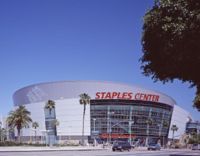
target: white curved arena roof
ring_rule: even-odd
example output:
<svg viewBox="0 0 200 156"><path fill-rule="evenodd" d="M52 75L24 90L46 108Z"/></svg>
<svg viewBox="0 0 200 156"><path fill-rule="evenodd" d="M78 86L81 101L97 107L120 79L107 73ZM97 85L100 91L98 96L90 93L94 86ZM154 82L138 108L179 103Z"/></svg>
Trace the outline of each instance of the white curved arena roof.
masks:
<svg viewBox="0 0 200 156"><path fill-rule="evenodd" d="M162 93L147 89L142 88L137 86L120 83L109 82L97 81L57 81L59 82L54 82L42 83L31 85L18 90L14 93L13 98L14 104L15 106L28 104L40 102L49 100L49 99L53 100L66 99L79 98L79 95L83 93L87 93L91 98L91 99L95 99L101 97L99 96L105 93L106 97L113 98L125 96L131 95L132 100L138 100L139 96L142 99L141 97L149 98L149 99L153 98L157 99L152 102L157 102L167 104L171 106L172 106L177 103L170 97Z"/></svg>

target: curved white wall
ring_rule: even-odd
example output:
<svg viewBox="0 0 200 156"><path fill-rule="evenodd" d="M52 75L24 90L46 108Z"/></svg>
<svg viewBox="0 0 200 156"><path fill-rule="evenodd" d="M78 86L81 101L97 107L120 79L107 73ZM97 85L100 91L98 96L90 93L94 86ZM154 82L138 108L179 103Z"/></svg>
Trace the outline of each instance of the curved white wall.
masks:
<svg viewBox="0 0 200 156"><path fill-rule="evenodd" d="M168 138L172 138L172 134L173 136L171 129L172 125L176 125L178 128L178 130L174 132L174 137L175 139L179 139L181 136L182 135L185 133L186 124L189 120L190 119L192 118L190 114L188 113L190 112L188 112L180 107L181 106L175 105L174 104L174 108L172 116L170 128Z"/></svg>
<svg viewBox="0 0 200 156"><path fill-rule="evenodd" d="M58 135L64 135L69 136L67 135L77 136L81 136L82 134L82 120L83 110L83 106L79 104L79 99L66 99L62 100L55 100L56 106L55 104L56 116L60 124L57 128ZM35 103L26 105L26 108L31 112L31 116L32 120L37 122L39 123L39 127L37 129L37 134L38 136L45 135L41 133L45 131L45 121L44 110L45 102L41 102L39 103ZM84 134L88 136L90 135L90 105L86 106L85 123L85 132ZM30 136L31 133L33 137L34 132L33 130L28 128L24 128L22 132L23 136ZM32 125L28 126L31 127L31 126Z"/></svg>
<svg viewBox="0 0 200 156"><path fill-rule="evenodd" d="M50 99L53 100L66 99L79 98L80 93L85 93L89 94L92 99L96 99L96 93L99 92L130 92L133 94L133 98L137 93L140 93L159 96L158 102L167 104L171 106L173 106L176 102L170 97L162 93L155 91L131 85L118 83L109 82L89 81L59 81L61 82L42 83L28 86L21 89L20 89L14 93L13 98L14 104L15 106L20 105L30 104L40 102L46 101Z"/></svg>

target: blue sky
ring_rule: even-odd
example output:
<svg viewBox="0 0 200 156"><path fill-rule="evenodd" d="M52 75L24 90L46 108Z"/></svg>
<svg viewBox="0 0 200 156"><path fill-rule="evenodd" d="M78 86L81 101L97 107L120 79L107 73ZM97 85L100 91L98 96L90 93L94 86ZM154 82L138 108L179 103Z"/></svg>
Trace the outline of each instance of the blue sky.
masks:
<svg viewBox="0 0 200 156"><path fill-rule="evenodd" d="M141 72L139 59L142 55L141 39L142 31L143 14L153 5L153 0L27 0L2 0L0 3L0 94L0 114L5 115L10 111L13 105L12 98L13 93L17 90L28 85L43 82L66 80L97 80L122 82L137 85L162 92L174 98L179 105L190 112L195 119L200 119L200 114L192 108L192 101L194 97L195 88L189 88L189 84L186 83L182 84L179 80L172 83L163 84L159 82L155 83L148 77L144 77Z"/></svg>

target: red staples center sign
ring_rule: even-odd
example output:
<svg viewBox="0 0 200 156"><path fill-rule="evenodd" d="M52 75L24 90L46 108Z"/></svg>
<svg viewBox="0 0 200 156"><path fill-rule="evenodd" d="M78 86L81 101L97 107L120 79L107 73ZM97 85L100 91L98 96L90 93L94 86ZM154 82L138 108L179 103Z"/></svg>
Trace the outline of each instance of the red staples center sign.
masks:
<svg viewBox="0 0 200 156"><path fill-rule="evenodd" d="M133 94L132 92L97 92L96 95L95 99L118 99L133 100L139 100L146 101L159 102L159 97L160 99L159 95L151 94L141 93L137 93Z"/></svg>

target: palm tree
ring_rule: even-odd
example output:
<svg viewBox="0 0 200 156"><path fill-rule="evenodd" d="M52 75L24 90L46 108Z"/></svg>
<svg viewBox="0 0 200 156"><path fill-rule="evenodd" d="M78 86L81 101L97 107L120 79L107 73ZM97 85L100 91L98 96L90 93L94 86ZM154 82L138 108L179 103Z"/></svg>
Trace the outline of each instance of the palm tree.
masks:
<svg viewBox="0 0 200 156"><path fill-rule="evenodd" d="M167 128L169 126L169 122L165 120L164 119L162 126L163 124L163 127Z"/></svg>
<svg viewBox="0 0 200 156"><path fill-rule="evenodd" d="M7 132L5 128L0 129L2 130L2 141L4 142L7 136L7 134L6 136Z"/></svg>
<svg viewBox="0 0 200 156"><path fill-rule="evenodd" d="M89 95L85 93L78 95L80 96L80 100L79 101L82 106L83 104L83 111L82 126L82 143L84 146L84 123L85 117L86 105L89 104L90 104L90 99L91 99Z"/></svg>
<svg viewBox="0 0 200 156"><path fill-rule="evenodd" d="M21 142L20 137L20 132L22 128L27 127L28 127L30 122L32 122L32 120L30 116L31 113L24 107L26 106L20 106L14 111L10 111L8 116L7 119L8 126L11 127L15 128L16 126L18 135L18 141Z"/></svg>
<svg viewBox="0 0 200 156"><path fill-rule="evenodd" d="M51 114L52 109L56 108L55 107L55 102L52 100L48 100L45 106L45 108L49 110L49 114Z"/></svg>
<svg viewBox="0 0 200 156"><path fill-rule="evenodd" d="M0 142L4 142L4 141L6 137L6 129L5 128L1 128L0 131Z"/></svg>
<svg viewBox="0 0 200 156"><path fill-rule="evenodd" d="M35 133L35 143L36 141L36 130L39 126L39 123L38 122L34 122L33 121L32 126L35 130L34 129Z"/></svg>
<svg viewBox="0 0 200 156"><path fill-rule="evenodd" d="M173 132L172 141L173 143L174 141L174 132L178 130L178 128L174 123L171 128L172 132Z"/></svg>

